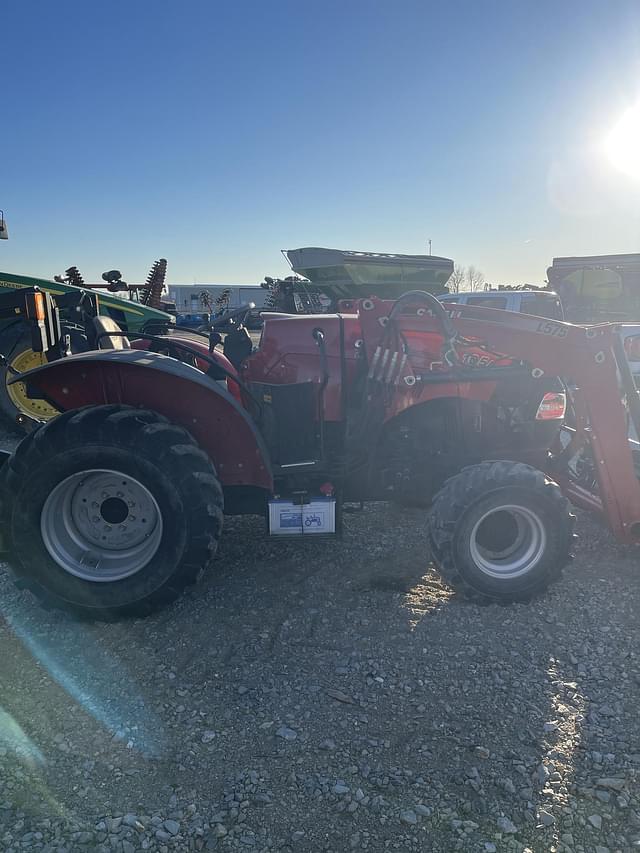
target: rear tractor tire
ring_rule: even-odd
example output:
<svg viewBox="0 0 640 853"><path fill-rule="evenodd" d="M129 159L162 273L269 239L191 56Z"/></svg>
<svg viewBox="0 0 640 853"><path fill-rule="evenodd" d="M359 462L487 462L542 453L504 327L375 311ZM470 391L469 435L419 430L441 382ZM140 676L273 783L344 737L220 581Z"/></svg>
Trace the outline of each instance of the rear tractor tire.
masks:
<svg viewBox="0 0 640 853"><path fill-rule="evenodd" d="M525 464L507 461L494 461L471 466L447 481L434 500L429 519L429 537L433 559L443 579L465 597L479 603L527 602L544 590L559 577L563 567L571 558L574 516L569 512L569 504L557 484L540 471Z"/></svg>
<svg viewBox="0 0 640 853"><path fill-rule="evenodd" d="M132 615L143 616L176 599L187 586L195 582L214 557L222 527L223 493L212 462L186 430L173 425L156 412L108 404L64 413L28 435L2 469L0 489L4 527L8 534L9 562L20 585L28 587L45 605L67 610L87 618L109 619Z"/></svg>

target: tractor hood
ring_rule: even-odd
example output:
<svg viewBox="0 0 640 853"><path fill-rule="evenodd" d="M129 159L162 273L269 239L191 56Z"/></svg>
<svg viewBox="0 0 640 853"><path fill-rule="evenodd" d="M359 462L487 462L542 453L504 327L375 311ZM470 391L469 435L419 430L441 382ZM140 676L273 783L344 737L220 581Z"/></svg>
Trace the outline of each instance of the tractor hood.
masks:
<svg viewBox="0 0 640 853"><path fill-rule="evenodd" d="M171 315L159 310L151 308L143 304L99 291L87 291L97 297L101 313L107 313L108 309L123 315L123 320L130 331L140 331L150 324L164 325L175 324L175 318ZM0 287L3 291L16 289L37 287L48 292L53 296L77 292L82 289L75 286L35 277L0 272ZM118 323L117 314L115 318Z"/></svg>

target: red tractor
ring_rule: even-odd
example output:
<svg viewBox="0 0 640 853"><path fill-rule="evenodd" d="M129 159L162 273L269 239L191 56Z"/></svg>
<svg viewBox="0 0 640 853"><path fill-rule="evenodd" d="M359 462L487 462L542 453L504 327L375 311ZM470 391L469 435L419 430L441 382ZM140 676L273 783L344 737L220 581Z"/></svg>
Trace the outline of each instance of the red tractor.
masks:
<svg viewBox="0 0 640 853"><path fill-rule="evenodd" d="M343 503L388 500L432 507L425 521L425 563L429 549L440 572L450 584L476 601L527 601L555 579L570 556L573 529L568 500L602 513L622 540L640 539L640 487L635 476L618 376L638 426L640 405L614 326L583 327L493 309L443 305L428 293L411 292L392 302L373 298L360 300L352 312L310 316L266 314L260 344L255 350L241 325L226 337L222 356L213 331L210 347L150 336L132 349L123 334L97 317L96 351L59 359L20 376L30 395L42 397L62 413L26 437L2 466L0 527L6 557L20 581L48 604L101 618L146 613L176 598L214 559L225 513L263 515L272 536L319 537L340 534ZM573 427L563 427L568 393Z"/></svg>

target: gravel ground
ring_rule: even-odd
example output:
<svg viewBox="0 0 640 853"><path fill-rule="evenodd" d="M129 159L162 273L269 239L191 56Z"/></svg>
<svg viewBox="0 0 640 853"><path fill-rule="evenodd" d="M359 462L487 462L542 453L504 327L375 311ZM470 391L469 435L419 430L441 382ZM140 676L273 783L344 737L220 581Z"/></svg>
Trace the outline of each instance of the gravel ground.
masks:
<svg viewBox="0 0 640 853"><path fill-rule="evenodd" d="M640 757L637 552L617 546L605 531L581 517L576 561L549 594L530 606L480 608L457 599L430 568L421 515L380 506L347 516L343 542L288 543L265 540L259 519L230 520L219 553L218 567L173 607L149 619L109 625L79 624L40 609L28 594L17 592L0 568L0 681L0 850L93 851L273 850L292 851L585 851L599 853L640 849Z"/></svg>

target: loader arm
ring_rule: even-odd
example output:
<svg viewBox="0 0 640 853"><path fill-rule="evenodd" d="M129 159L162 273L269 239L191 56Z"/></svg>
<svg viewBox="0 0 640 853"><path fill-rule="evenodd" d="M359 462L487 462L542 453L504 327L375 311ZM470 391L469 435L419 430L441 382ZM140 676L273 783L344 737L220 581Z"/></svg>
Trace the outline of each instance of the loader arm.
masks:
<svg viewBox="0 0 640 853"><path fill-rule="evenodd" d="M626 413L620 388L627 398L636 429L640 428L640 402L619 338L617 324L605 324L583 327L522 314L481 307L453 305L445 306L459 339L480 341L488 350L523 362L525 368L535 376L563 377L576 387L574 398L578 425L572 439L572 452L590 446L599 485L598 494L593 494L574 482L562 468L551 465L548 472L562 487L568 498L577 505L601 512L617 537L628 542L640 542L640 484L635 474L633 458L627 435ZM426 371L414 369L407 341L413 336L440 329L438 320L422 308L400 314L389 321L391 303L373 298L359 303L363 338L370 362L377 356L378 363L395 366L394 373L386 368L379 381L394 385L398 393L412 393L415 386L423 383L448 381L455 383L486 381L490 375L499 380L501 371L514 368L491 367L478 370L460 365L441 363Z"/></svg>
<svg viewBox="0 0 640 853"><path fill-rule="evenodd" d="M261 435L246 409L218 383L194 367L161 354L142 350L126 349L122 350L100 350L71 356L24 373L12 380L26 382L29 396L41 396L61 412L86 406L113 403L150 409L164 416L171 422L186 428L213 460L223 486L248 486L271 490L273 485L269 455Z"/></svg>

